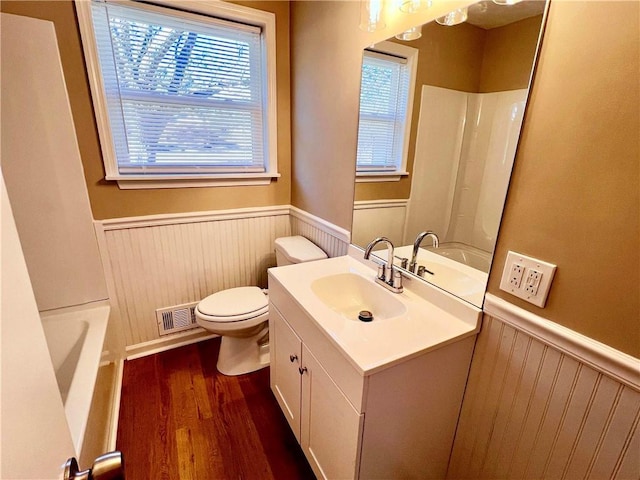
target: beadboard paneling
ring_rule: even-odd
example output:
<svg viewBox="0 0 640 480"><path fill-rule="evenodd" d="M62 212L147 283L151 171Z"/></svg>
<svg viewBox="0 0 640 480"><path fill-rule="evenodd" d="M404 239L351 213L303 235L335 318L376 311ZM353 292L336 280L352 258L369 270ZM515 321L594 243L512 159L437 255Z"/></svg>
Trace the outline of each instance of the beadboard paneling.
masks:
<svg viewBox="0 0 640 480"><path fill-rule="evenodd" d="M354 204L352 236L351 243L363 247L377 237L384 235L396 246L406 245L405 236L407 209L407 200L392 200L356 201Z"/></svg>
<svg viewBox="0 0 640 480"><path fill-rule="evenodd" d="M329 257L334 257L346 255L349 247L349 233L340 228L292 206L290 219L291 223L291 235L302 235L316 244L325 251Z"/></svg>
<svg viewBox="0 0 640 480"><path fill-rule="evenodd" d="M275 265L274 240L281 236L302 235L314 242L332 257L346 254L348 248L349 232L294 207L288 206L149 216L107 220L96 222L96 230L107 279L116 325L113 329L117 334L112 343L119 343L113 349L123 355L125 351L139 355L173 343L180 344L181 338L179 334L168 336L159 341L155 313L155 309L197 301L214 292L232 287L248 285L267 286L267 268Z"/></svg>
<svg viewBox="0 0 640 480"><path fill-rule="evenodd" d="M486 314L477 344L448 473L449 479L602 479L606 478L635 479L640 478L640 393L631 382L620 382L601 370L588 365L573 355L552 346L539 337L535 337L500 319Z"/></svg>
<svg viewBox="0 0 640 480"><path fill-rule="evenodd" d="M275 265L274 238L291 234L288 211L270 213L258 212L255 217L243 212L240 218L230 218L230 215L204 220L200 217L173 219L169 222L140 223L136 221L111 224L104 222L104 253L112 279L109 284L115 294L125 345L130 346L159 339L154 311L159 308L197 301L217 291L233 287L249 285L267 286L267 268Z"/></svg>

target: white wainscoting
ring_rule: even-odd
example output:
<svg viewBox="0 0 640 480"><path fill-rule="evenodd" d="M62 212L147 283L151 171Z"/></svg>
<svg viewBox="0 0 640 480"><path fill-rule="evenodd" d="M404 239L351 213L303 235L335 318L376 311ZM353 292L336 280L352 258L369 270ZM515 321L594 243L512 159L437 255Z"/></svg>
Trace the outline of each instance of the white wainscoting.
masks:
<svg viewBox="0 0 640 480"><path fill-rule="evenodd" d="M196 329L163 337L159 337L155 309L197 301L217 291L238 286L253 285L267 287L267 269L275 265L274 240L279 237L298 234L307 237L333 257L346 254L349 242L349 232L294 207L282 206L180 214L158 215L97 221L95 225L109 290L117 338L110 341L110 347L119 357L133 358L207 338L207 331Z"/></svg>
<svg viewBox="0 0 640 480"><path fill-rule="evenodd" d="M519 308L487 293L482 331L479 335L448 473L449 479L638 479L640 473L640 361Z"/></svg>
<svg viewBox="0 0 640 480"><path fill-rule="evenodd" d="M347 254L350 238L350 233L346 230L308 213L295 207L291 207L291 235L301 235L312 241L325 251L329 257L335 257Z"/></svg>
<svg viewBox="0 0 640 480"><path fill-rule="evenodd" d="M106 250L102 255L105 260L111 299L116 299L124 345L128 347L159 339L155 313L155 309L197 301L212 293L223 289L248 285L267 286L267 268L275 265L274 239L290 234L289 211L287 207L219 212L207 214L159 216L112 220L97 222L98 236L104 237L101 247Z"/></svg>
<svg viewBox="0 0 640 480"><path fill-rule="evenodd" d="M390 200L358 201L354 202L352 243L361 246L365 246L372 240L377 237L381 236L383 231L385 236L391 240L395 246L400 246L406 244L405 239L406 222L408 199L392 199Z"/></svg>

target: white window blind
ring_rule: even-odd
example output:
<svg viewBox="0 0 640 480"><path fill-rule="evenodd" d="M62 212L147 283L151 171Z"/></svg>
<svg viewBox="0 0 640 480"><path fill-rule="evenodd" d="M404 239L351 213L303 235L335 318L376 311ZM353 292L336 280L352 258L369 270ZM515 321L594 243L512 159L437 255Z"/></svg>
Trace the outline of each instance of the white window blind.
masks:
<svg viewBox="0 0 640 480"><path fill-rule="evenodd" d="M410 73L406 58L369 50L365 50L363 58L360 104L357 158L357 172L382 172L399 170L402 162L409 91Z"/></svg>
<svg viewBox="0 0 640 480"><path fill-rule="evenodd" d="M267 170L265 83L264 63L260 28L243 24L146 5L136 6L93 1L91 9L113 145L116 155L119 174L154 174L263 172Z"/></svg>

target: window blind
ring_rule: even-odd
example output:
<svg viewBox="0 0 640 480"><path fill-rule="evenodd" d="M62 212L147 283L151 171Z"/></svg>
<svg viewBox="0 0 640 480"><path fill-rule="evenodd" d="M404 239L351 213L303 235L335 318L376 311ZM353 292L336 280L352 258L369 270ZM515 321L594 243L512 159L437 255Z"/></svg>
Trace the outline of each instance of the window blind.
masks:
<svg viewBox="0 0 640 480"><path fill-rule="evenodd" d="M264 80L261 28L147 5L133 6L94 1L92 5L92 15L114 146L116 153L119 173L203 173L264 172L266 168Z"/></svg>
<svg viewBox="0 0 640 480"><path fill-rule="evenodd" d="M362 172L393 171L400 169L402 157L410 78L407 59L375 51L365 50L363 58L360 104L357 158L357 170Z"/></svg>

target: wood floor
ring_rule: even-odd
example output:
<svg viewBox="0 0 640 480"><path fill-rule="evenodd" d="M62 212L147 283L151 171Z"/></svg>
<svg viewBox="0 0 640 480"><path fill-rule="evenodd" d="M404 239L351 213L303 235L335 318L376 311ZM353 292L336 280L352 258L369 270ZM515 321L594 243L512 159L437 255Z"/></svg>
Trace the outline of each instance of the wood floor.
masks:
<svg viewBox="0 0 640 480"><path fill-rule="evenodd" d="M126 480L198 480L275 479L279 480L315 478L269 387L269 369L236 377L226 377L218 373L215 367L219 346L219 338L130 361L125 362L117 442L117 448L124 453Z"/></svg>

